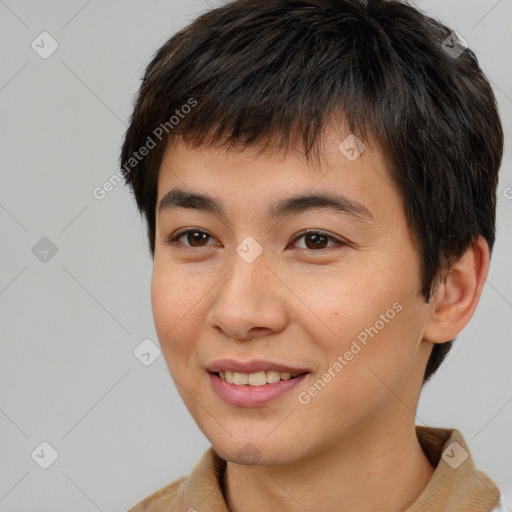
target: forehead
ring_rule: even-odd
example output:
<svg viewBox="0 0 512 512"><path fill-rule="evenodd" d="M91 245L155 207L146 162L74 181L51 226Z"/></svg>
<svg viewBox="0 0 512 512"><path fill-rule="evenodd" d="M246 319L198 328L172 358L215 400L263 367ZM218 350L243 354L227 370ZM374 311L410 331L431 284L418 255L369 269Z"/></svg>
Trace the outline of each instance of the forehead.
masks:
<svg viewBox="0 0 512 512"><path fill-rule="evenodd" d="M230 205L258 208L258 212L271 217L284 212L288 213L307 201L331 201L331 207L337 201L341 209L352 212L354 216L372 218L372 211L379 215L379 205L387 205L386 211L392 211L391 204L400 209L401 199L397 192L380 149L373 140L352 140L348 135L332 133L325 135L318 157L308 158L295 147L287 150L277 150L272 147L264 149L260 146L250 146L244 149L230 149L212 146L191 147L178 138L167 147L162 159L158 179L157 211L193 202L203 210L220 216L229 214ZM347 153L347 147L354 150Z"/></svg>

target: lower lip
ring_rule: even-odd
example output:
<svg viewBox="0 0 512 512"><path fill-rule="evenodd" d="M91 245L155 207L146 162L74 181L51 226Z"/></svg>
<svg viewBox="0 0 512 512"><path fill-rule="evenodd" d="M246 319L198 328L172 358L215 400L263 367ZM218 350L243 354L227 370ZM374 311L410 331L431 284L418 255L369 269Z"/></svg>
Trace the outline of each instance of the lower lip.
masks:
<svg viewBox="0 0 512 512"><path fill-rule="evenodd" d="M232 405L244 407L252 407L266 404L292 390L304 380L308 374L303 374L295 378L287 380L281 380L275 383L267 384L261 386L241 385L232 384L225 381L215 374L209 372L210 381L215 392L226 402Z"/></svg>

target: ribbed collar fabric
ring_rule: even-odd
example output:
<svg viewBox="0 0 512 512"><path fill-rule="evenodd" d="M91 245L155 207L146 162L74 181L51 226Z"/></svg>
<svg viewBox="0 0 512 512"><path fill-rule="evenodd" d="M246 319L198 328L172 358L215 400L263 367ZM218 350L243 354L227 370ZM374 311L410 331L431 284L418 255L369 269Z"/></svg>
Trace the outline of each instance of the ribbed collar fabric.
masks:
<svg viewBox="0 0 512 512"><path fill-rule="evenodd" d="M432 465L436 468L428 485L408 508L403 512L490 512L499 504L500 495L497 486L486 474L476 469L468 447L460 432L454 429L450 429L416 426L416 434L422 449ZM222 480L226 462L210 447L203 455L188 477L181 478L153 494L132 508L129 512L229 512L222 490Z"/></svg>

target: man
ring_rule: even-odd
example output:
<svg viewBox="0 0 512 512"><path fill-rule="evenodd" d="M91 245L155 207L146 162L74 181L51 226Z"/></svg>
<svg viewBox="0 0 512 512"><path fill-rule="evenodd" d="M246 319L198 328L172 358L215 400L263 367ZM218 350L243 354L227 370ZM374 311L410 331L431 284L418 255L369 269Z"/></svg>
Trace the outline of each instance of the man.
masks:
<svg viewBox="0 0 512 512"><path fill-rule="evenodd" d="M263 510L432 511L491 511L500 505L496 484L475 468L467 445L458 431L415 426L415 414L422 385L435 373L457 336L473 315L486 279L495 231L496 187L503 149L503 132L492 91L473 54L451 30L406 3L392 0L237 0L200 17L161 47L147 68L122 149L121 167L148 225L148 237L153 258L152 305L157 333L169 370L190 413L212 445L191 473L143 500L130 511L215 511L250 512Z"/></svg>

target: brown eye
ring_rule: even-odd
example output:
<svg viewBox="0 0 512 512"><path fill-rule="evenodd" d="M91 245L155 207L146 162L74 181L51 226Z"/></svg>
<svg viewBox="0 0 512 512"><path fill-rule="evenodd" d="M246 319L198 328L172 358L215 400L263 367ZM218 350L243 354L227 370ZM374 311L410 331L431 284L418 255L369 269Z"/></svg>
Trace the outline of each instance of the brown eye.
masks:
<svg viewBox="0 0 512 512"><path fill-rule="evenodd" d="M333 237L322 232L316 231L307 231L302 233L294 239L294 243L301 239L304 239L304 247L298 247L311 250L320 250L335 246L345 245L343 242ZM333 242L330 246L328 242Z"/></svg>
<svg viewBox="0 0 512 512"><path fill-rule="evenodd" d="M203 231L195 229L190 229L188 230L179 232L167 241L168 244L172 244L176 242L180 243L186 247L204 247L209 244L203 243L208 241L209 238L213 238L210 235ZM182 239L186 240L187 243L182 243Z"/></svg>
<svg viewBox="0 0 512 512"><path fill-rule="evenodd" d="M206 241L209 237L210 236L205 233L197 231L192 231L185 234L186 238L186 239L190 244L190 245L195 247L198 246L202 246L206 244L202 243Z"/></svg>
<svg viewBox="0 0 512 512"><path fill-rule="evenodd" d="M313 233L309 233L304 236L305 241L305 245L310 249L316 249L320 248L321 249L325 248L326 244L328 243L328 239L325 235Z"/></svg>

